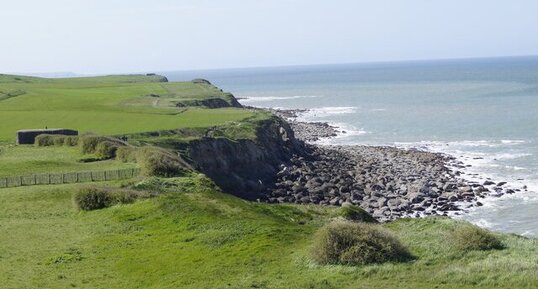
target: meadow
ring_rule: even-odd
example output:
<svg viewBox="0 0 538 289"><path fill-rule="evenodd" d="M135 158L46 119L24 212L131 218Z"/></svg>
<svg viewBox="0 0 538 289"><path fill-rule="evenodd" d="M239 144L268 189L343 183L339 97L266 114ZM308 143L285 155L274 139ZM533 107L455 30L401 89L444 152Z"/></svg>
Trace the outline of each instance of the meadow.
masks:
<svg viewBox="0 0 538 289"><path fill-rule="evenodd" d="M201 176L191 176L169 180L177 185L158 197L89 212L78 211L72 203L72 195L78 185L41 186L3 189L0 198L3 205L0 211L0 262L0 282L4 288L536 288L538 284L538 241L513 235L502 235L501 239L506 248L502 250L469 252L465 253L455 250L450 241L450 233L462 223L446 218L416 219L404 219L384 225L399 237L416 259L402 263L389 263L363 266L317 265L312 262L309 255L312 235L318 228L335 217L336 208L314 206L255 204L222 193ZM106 184L110 186L127 185L124 181Z"/></svg>
<svg viewBox="0 0 538 289"><path fill-rule="evenodd" d="M37 147L25 145L26 146L0 146L0 177L13 176L19 176L31 174L49 173L64 172L62 173L102 170L109 170L122 169L136 167L135 163L125 163L114 160L106 160L90 162L84 162L80 160L88 157L88 155L83 155L78 147L58 147L54 146L48 147Z"/></svg>
<svg viewBox="0 0 538 289"><path fill-rule="evenodd" d="M8 143L15 141L15 132L20 129L49 128L72 128L84 132L111 135L119 135L167 129L190 128L199 128L225 124L231 121L239 121L253 115L251 111L234 108L225 108L211 109L196 107L180 109L173 107L173 100L203 99L210 97L221 97L227 101L230 97L213 86L188 82L173 83L158 82L156 76L115 76L86 78L48 79L7 76L0 76L0 91L15 92L19 95L7 98L0 98L0 142Z"/></svg>

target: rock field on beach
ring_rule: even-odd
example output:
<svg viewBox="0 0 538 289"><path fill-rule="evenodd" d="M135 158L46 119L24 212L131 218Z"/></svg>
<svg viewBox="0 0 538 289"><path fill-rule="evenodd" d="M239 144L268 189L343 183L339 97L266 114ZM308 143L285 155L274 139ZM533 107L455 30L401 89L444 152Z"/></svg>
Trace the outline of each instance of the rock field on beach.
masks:
<svg viewBox="0 0 538 289"><path fill-rule="evenodd" d="M507 187L505 182L496 183L489 180L483 183L466 181L462 176L465 165L450 156L413 149L403 149L392 147L368 146L324 146L308 144L312 152L309 157L295 156L288 165L281 165L274 187L267 192L267 201L278 203L290 203L336 205L350 203L360 206L382 222L401 217L417 217L427 215L440 215L457 214L469 207L482 205L481 199L487 196L497 196L518 191ZM305 111L288 111L276 110L277 115L287 118L298 139L311 143L326 137L333 137L338 133L338 129L326 123L310 123L295 121L296 115Z"/></svg>

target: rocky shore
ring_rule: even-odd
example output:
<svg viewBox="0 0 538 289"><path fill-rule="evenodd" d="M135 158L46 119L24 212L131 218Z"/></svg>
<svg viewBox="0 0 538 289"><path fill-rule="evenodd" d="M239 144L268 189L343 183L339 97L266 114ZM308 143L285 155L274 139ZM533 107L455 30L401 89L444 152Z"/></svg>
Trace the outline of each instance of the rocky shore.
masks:
<svg viewBox="0 0 538 289"><path fill-rule="evenodd" d="M309 110L299 109L294 110L274 109L268 109L273 113L287 120L294 132L296 138L304 141L308 143L312 143L324 138L328 138L335 137L339 134L346 133L345 131L341 130L336 127L329 124L325 122L302 122L297 120L300 114L307 112Z"/></svg>
<svg viewBox="0 0 538 289"><path fill-rule="evenodd" d="M413 149L403 149L392 147L366 146L324 146L307 144L312 152L308 157L294 156L289 164L281 165L274 187L267 192L267 202L336 205L350 203L360 206L380 221L387 221L402 217L418 217L428 215L444 215L457 214L473 206L482 206L480 200L488 195L499 196L506 193L513 193L517 191L507 188L505 182L496 183L489 180L482 183L467 181L462 177L465 165L450 156ZM272 110L278 115L287 119L297 138L309 143L315 142L321 138L332 137L340 133L336 128L324 123L305 123L296 120L297 114L305 111L292 111Z"/></svg>

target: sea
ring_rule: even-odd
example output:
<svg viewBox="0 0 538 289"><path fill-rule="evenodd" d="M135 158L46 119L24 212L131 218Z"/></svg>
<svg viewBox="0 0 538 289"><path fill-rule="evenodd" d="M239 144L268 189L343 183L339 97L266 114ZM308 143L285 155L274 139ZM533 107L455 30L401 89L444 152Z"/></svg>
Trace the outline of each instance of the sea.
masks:
<svg viewBox="0 0 538 289"><path fill-rule="evenodd" d="M232 92L245 105L294 109L310 109L300 116L299 120L329 122L345 132L334 138L322 140L320 144L343 144L386 145L407 148L415 148L452 155L470 167L462 169L465 179L482 182L489 178L496 182L508 182L510 188L518 189L518 193L482 199L483 206L466 209L462 215L455 216L495 231L515 233L527 236L538 236L538 57L493 58L395 62L257 68L196 71L162 72L171 80L175 81L205 78L226 91Z"/></svg>

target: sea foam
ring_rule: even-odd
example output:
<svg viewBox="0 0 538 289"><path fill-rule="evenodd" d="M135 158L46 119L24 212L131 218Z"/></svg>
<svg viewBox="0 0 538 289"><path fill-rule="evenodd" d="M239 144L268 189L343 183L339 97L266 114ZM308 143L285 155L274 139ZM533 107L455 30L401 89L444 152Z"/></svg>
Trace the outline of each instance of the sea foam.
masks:
<svg viewBox="0 0 538 289"><path fill-rule="evenodd" d="M308 98L315 98L320 96L308 95L296 95L294 96L257 96L259 97L251 96L238 96L240 103L255 103L259 102L278 101L282 101L295 99Z"/></svg>

